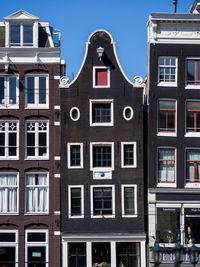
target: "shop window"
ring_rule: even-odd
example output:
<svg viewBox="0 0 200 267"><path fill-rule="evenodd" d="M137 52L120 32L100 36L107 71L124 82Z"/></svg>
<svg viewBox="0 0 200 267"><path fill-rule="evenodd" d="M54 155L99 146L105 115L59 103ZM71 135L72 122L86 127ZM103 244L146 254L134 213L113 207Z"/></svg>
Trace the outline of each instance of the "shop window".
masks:
<svg viewBox="0 0 200 267"><path fill-rule="evenodd" d="M68 243L68 266L79 267L86 267L86 243Z"/></svg>
<svg viewBox="0 0 200 267"><path fill-rule="evenodd" d="M129 242L123 243L124 242L120 242L116 243L116 253L117 263L117 267L125 266L127 267L140 266L140 244L138 243L133 243Z"/></svg>

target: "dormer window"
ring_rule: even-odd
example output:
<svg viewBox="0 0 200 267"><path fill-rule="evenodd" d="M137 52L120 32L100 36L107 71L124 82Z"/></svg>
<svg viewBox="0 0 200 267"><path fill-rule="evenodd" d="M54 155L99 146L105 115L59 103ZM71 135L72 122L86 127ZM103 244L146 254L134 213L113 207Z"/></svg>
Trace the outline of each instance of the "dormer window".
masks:
<svg viewBox="0 0 200 267"><path fill-rule="evenodd" d="M33 24L11 24L10 27L10 46L33 46Z"/></svg>

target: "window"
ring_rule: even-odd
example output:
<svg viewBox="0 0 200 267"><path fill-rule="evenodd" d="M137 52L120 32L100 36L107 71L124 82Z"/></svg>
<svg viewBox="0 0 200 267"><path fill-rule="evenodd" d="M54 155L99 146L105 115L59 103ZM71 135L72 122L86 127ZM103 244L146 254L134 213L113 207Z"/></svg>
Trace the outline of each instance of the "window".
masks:
<svg viewBox="0 0 200 267"><path fill-rule="evenodd" d="M98 217L96 218L107 217L115 217L115 203L114 186L112 185L107 186L103 185L98 185L100 186L91 186L91 217L93 218Z"/></svg>
<svg viewBox="0 0 200 267"><path fill-rule="evenodd" d="M48 157L48 122L46 121L27 121L26 124L26 158L42 158L47 159Z"/></svg>
<svg viewBox="0 0 200 267"><path fill-rule="evenodd" d="M26 203L25 205L27 214L28 213L47 213L48 211L48 174L46 173L27 173L26 176L26 182L25 195L26 193L25 199Z"/></svg>
<svg viewBox="0 0 200 267"><path fill-rule="evenodd" d="M91 170L101 170L106 169L113 170L114 168L114 144L112 143L90 143L90 158Z"/></svg>
<svg viewBox="0 0 200 267"><path fill-rule="evenodd" d="M121 145L121 167L124 168L135 168L137 164L136 159L136 142L122 142Z"/></svg>
<svg viewBox="0 0 200 267"><path fill-rule="evenodd" d="M157 208L157 234L160 238L160 242L163 243L176 243L177 241L177 229L180 229L180 208L172 207L161 207Z"/></svg>
<svg viewBox="0 0 200 267"><path fill-rule="evenodd" d="M124 119L128 121L132 119L134 114L132 107L128 106L124 108L123 111L123 115Z"/></svg>
<svg viewBox="0 0 200 267"><path fill-rule="evenodd" d="M174 100L159 100L158 103L158 131L159 135L161 133L167 135L176 133L176 101Z"/></svg>
<svg viewBox="0 0 200 267"><path fill-rule="evenodd" d="M83 168L83 144L81 143L68 143L68 168Z"/></svg>
<svg viewBox="0 0 200 267"><path fill-rule="evenodd" d="M186 152L186 183L199 183L200 181L200 149L187 149Z"/></svg>
<svg viewBox="0 0 200 267"><path fill-rule="evenodd" d="M108 99L106 100L90 100L90 126L113 126L113 100Z"/></svg>
<svg viewBox="0 0 200 267"><path fill-rule="evenodd" d="M158 79L159 85L168 86L176 86L177 84L177 58L173 57L159 57L158 62Z"/></svg>
<svg viewBox="0 0 200 267"><path fill-rule="evenodd" d="M137 186L135 185L122 185L122 217L136 217L137 215Z"/></svg>
<svg viewBox="0 0 200 267"><path fill-rule="evenodd" d="M187 101L186 104L186 133L188 133L194 135L198 134L200 131L200 101Z"/></svg>
<svg viewBox="0 0 200 267"><path fill-rule="evenodd" d="M18 211L18 175L15 173L0 173L0 212L1 214L6 213L4 214L11 213L17 213Z"/></svg>
<svg viewBox="0 0 200 267"><path fill-rule="evenodd" d="M200 84L200 60L198 59L187 59L186 64L187 73L186 74L186 85L188 88L193 87L198 87Z"/></svg>
<svg viewBox="0 0 200 267"><path fill-rule="evenodd" d="M33 24L10 24L10 46L33 46Z"/></svg>
<svg viewBox="0 0 200 267"><path fill-rule="evenodd" d="M200 208L192 207L194 208L185 208L184 211L184 216L185 226L184 230L185 234L185 243L187 244L191 244L192 242L192 240L194 237L196 245L197 244L200 244L200 234L199 230L200 218Z"/></svg>
<svg viewBox="0 0 200 267"><path fill-rule="evenodd" d="M117 264L117 266L125 266L127 267L140 266L140 243L138 242L127 242L125 243L121 242L117 242L116 245Z"/></svg>
<svg viewBox="0 0 200 267"><path fill-rule="evenodd" d="M0 230L0 266L5 267L17 267L18 265L18 231L16 230L8 230L4 229L6 230Z"/></svg>
<svg viewBox="0 0 200 267"><path fill-rule="evenodd" d="M25 234L25 267L31 267L35 266L48 267L48 230L42 230L38 229L36 230L27 230Z"/></svg>
<svg viewBox="0 0 200 267"><path fill-rule="evenodd" d="M109 67L105 67L101 66L103 67L93 67L93 86L94 88L99 87L106 87L106 88L110 87L110 69Z"/></svg>
<svg viewBox="0 0 200 267"><path fill-rule="evenodd" d="M175 154L175 149L167 148L159 148L158 151L158 183L165 183L169 184L170 183L174 183L175 185L175 171L176 167Z"/></svg>
<svg viewBox="0 0 200 267"><path fill-rule="evenodd" d="M86 243L68 243L68 266L79 267L86 267Z"/></svg>
<svg viewBox="0 0 200 267"><path fill-rule="evenodd" d="M48 108L49 104L48 93L49 95L49 83L48 76L46 75L30 75L26 76L26 91L25 89L26 97L26 107L29 108Z"/></svg>
<svg viewBox="0 0 200 267"><path fill-rule="evenodd" d="M13 108L18 108L19 106L19 98L18 100L19 95L19 91L18 86L19 88L18 81L18 77L14 76L0 76L0 108L4 108L8 109Z"/></svg>
<svg viewBox="0 0 200 267"><path fill-rule="evenodd" d="M80 112L78 108L76 107L72 107L74 108L71 108L70 112L70 116L71 120L76 121L78 121L80 117Z"/></svg>
<svg viewBox="0 0 200 267"><path fill-rule="evenodd" d="M83 218L84 216L84 199L83 186L73 185L75 186L69 186L68 191L68 201L69 207L68 205L69 218Z"/></svg>
<svg viewBox="0 0 200 267"><path fill-rule="evenodd" d="M16 121L0 121L0 159L17 159L18 157L18 122Z"/></svg>

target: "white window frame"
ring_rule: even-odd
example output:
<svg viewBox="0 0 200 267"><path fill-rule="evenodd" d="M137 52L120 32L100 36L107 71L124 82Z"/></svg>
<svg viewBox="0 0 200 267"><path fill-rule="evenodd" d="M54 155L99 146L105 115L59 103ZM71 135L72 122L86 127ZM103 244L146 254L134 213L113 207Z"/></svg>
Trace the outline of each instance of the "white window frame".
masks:
<svg viewBox="0 0 200 267"><path fill-rule="evenodd" d="M93 88L110 88L110 67L108 66L93 66ZM107 69L107 73L108 75L107 80L108 78L108 84L106 85L99 85L101 86L96 85L96 69Z"/></svg>
<svg viewBox="0 0 200 267"><path fill-rule="evenodd" d="M15 242L0 242L0 247L15 247L15 267L18 267L18 241L19 243L18 238L18 230L11 230L3 229L5 230L0 230L0 233L14 233L15 235Z"/></svg>
<svg viewBox="0 0 200 267"><path fill-rule="evenodd" d="M80 112L78 108L76 107L72 107L70 110L70 116L71 120L76 121L78 121L80 117ZM73 118L72 114L74 109L75 110L76 110L78 115L77 118Z"/></svg>
<svg viewBox="0 0 200 267"><path fill-rule="evenodd" d="M176 187L177 185L177 149L176 147L172 147L160 146L162 147L157 147L156 165L157 175L157 187ZM158 179L159 179L158 174L158 165L159 167L158 161L159 157L158 156L158 150L160 149L173 149L175 154L174 160L175 160L174 172L175 178L174 176L175 181L173 182L159 182Z"/></svg>
<svg viewBox="0 0 200 267"><path fill-rule="evenodd" d="M5 190L6 194L6 198L8 198L8 188L16 188L17 192L17 209L14 213L14 211L10 212L8 210L6 211L0 212L0 215L15 215L19 214L19 173L17 172L0 172L0 175L16 175L17 177L17 184L16 186L10 185L0 185L0 189L3 188L5 188L6 192Z"/></svg>
<svg viewBox="0 0 200 267"><path fill-rule="evenodd" d="M198 99L186 99L185 102L185 137L200 137L200 132L187 132L187 103L190 102L199 102L200 104L200 100Z"/></svg>
<svg viewBox="0 0 200 267"><path fill-rule="evenodd" d="M28 267L28 247L36 247L34 246L41 247L45 247L46 249L46 262L45 267L47 267L49 266L48 262L49 256L48 246L49 246L48 242L49 244L48 230L44 229L45 230L41 229L36 229L38 230L26 230L25 233L25 267ZM46 238L45 242L31 242L29 241L28 243L28 233L45 233Z"/></svg>
<svg viewBox="0 0 200 267"><path fill-rule="evenodd" d="M25 108L30 109L37 109L41 108L44 109L48 109L49 107L49 75L47 74L29 74L25 76ZM46 79L46 104L40 104L39 101L39 78L41 77L45 77ZM34 104L32 104L28 103L28 90L30 90L26 87L28 87L28 77L34 77Z"/></svg>
<svg viewBox="0 0 200 267"><path fill-rule="evenodd" d="M42 120L26 120L25 125L25 159L28 160L39 160L37 159L44 160L48 160L49 158L49 122L50 121L41 119ZM28 134L26 127L27 129L27 123L37 123L37 131L34 131L35 135L35 141L36 141L34 149L35 149L36 155L34 156L28 156L27 153L27 132ZM46 137L47 141L47 152L45 156L39 156L39 147L38 130L38 126L40 122L44 122L47 123Z"/></svg>
<svg viewBox="0 0 200 267"><path fill-rule="evenodd" d="M74 219L75 217L75 219L80 218L84 218L84 186L82 185L69 185L68 188L68 218ZM74 189L72 188L77 188L81 189L81 215L74 215L76 216L71 215L71 189Z"/></svg>
<svg viewBox="0 0 200 267"><path fill-rule="evenodd" d="M178 58L175 56L159 56L158 59L158 86L174 87L177 87L178 75ZM160 83L160 58L174 58L175 60L175 82L165 82L161 81ZM163 65L164 68L167 65Z"/></svg>
<svg viewBox="0 0 200 267"><path fill-rule="evenodd" d="M114 103L113 99L91 99L89 100L90 120L90 126L114 126ZM92 118L93 104L99 104L97 103L102 104L108 104L110 103L111 120L110 122L102 122L94 123L92 122Z"/></svg>
<svg viewBox="0 0 200 267"><path fill-rule="evenodd" d="M30 214L34 215L38 214L42 215L42 214L46 215L49 214L49 173L47 172L26 172L25 175L25 215L32 215ZM37 190L37 197L38 195L38 189L41 188L47 188L47 211L43 212L45 211L27 211L26 203L26 199L27 195L26 196L27 188L33 188ZM47 185L27 185L26 178L27 180L27 175L31 175L29 174L35 174L33 175L41 174L45 174L47 178ZM36 206L38 207L38 202ZM37 198L38 200L38 197Z"/></svg>
<svg viewBox="0 0 200 267"><path fill-rule="evenodd" d="M122 212L122 217L127 218L125 217L130 218L136 218L138 216L137 207L137 185L135 184L122 184L121 187L121 196ZM134 189L134 200L135 214L133 215L126 215L125 212L125 203L124 199L125 201L124 197L125 197L124 189L128 187L133 187Z"/></svg>
<svg viewBox="0 0 200 267"><path fill-rule="evenodd" d="M162 99L158 99L157 102L157 136L167 136L176 137L177 135L177 100L173 98L174 99L160 98ZM169 133L171 132L158 132L159 118L159 102L162 101L175 101L175 107L176 109L175 114L176 112L175 117L175 132Z"/></svg>
<svg viewBox="0 0 200 267"><path fill-rule="evenodd" d="M126 106L125 108L124 106L123 113L123 118L128 121L132 119L134 114L133 108L130 106ZM131 113L131 115L128 119L126 116L126 110L129 109L130 109Z"/></svg>
<svg viewBox="0 0 200 267"><path fill-rule="evenodd" d="M4 99L4 103L0 103L0 109L19 109L19 75L0 75L0 78L4 78L4 94L5 98ZM8 103L10 102L9 89L9 78L13 78L14 76L16 79L16 104Z"/></svg>
<svg viewBox="0 0 200 267"><path fill-rule="evenodd" d="M185 168L184 173L185 171L185 186L183 187L188 188L200 188L200 181L199 183L195 182L192 182L190 183L186 181L187 177L187 150L199 150L200 152L200 147L186 147L185 150L185 154L184 159L185 165L184 163Z"/></svg>
<svg viewBox="0 0 200 267"><path fill-rule="evenodd" d="M90 198L91 214L91 218L115 218L115 187L114 185L106 184L107 185L103 184L105 185L91 185L90 188ZM96 188L100 188L102 187L106 188L107 187L112 188L112 214L110 215L94 215L93 212L94 208L93 201L93 189Z"/></svg>
<svg viewBox="0 0 200 267"><path fill-rule="evenodd" d="M191 84L188 85L187 82L186 77L187 79L187 61L190 60L196 60L200 61L200 57L187 57L185 60L185 89L200 89L200 83L199 85Z"/></svg>
<svg viewBox="0 0 200 267"><path fill-rule="evenodd" d="M5 134L5 156L0 156L0 160L15 160L19 159L19 121L17 120L0 120L0 123L5 123L5 129L6 127ZM9 128L9 123L13 123L12 122L17 124L16 139L16 156L10 156L8 155L9 141L8 135L10 131L9 132L8 126ZM12 131L11 132L12 134Z"/></svg>
<svg viewBox="0 0 200 267"><path fill-rule="evenodd" d="M67 146L67 157L68 155L67 159L68 167L70 169L78 169L83 168L83 143L68 143ZM71 166L71 146L74 146L75 145L80 147L80 165L78 166Z"/></svg>
<svg viewBox="0 0 200 267"><path fill-rule="evenodd" d="M121 142L121 168L137 168L137 143L135 142ZM133 145L133 165L124 165L124 145Z"/></svg>
<svg viewBox="0 0 200 267"><path fill-rule="evenodd" d="M93 171L106 171L110 170L108 171L114 170L114 142L91 142L90 145L90 170ZM111 167L93 167L93 146L110 146L111 148Z"/></svg>

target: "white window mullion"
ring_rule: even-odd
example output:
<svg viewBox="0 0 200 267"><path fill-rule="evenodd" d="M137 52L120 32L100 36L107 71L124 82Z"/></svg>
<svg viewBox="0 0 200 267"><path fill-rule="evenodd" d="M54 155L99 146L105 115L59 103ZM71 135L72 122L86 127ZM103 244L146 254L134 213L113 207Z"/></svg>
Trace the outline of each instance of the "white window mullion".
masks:
<svg viewBox="0 0 200 267"><path fill-rule="evenodd" d="M38 157L39 155L39 123L37 122L35 122L35 156Z"/></svg>
<svg viewBox="0 0 200 267"><path fill-rule="evenodd" d="M39 96L39 77L37 76L38 77L34 77L34 97L35 105L37 105L38 107L39 101L38 102Z"/></svg>
<svg viewBox="0 0 200 267"><path fill-rule="evenodd" d="M6 211L7 213L8 209L8 184L7 187L5 189L5 207L4 211Z"/></svg>
<svg viewBox="0 0 200 267"><path fill-rule="evenodd" d="M20 27L20 46L23 46L23 25L21 22Z"/></svg>
<svg viewBox="0 0 200 267"><path fill-rule="evenodd" d="M9 123L7 122L5 122L5 156L8 157L9 155L9 151L8 153L9 149L9 125L8 127Z"/></svg>

